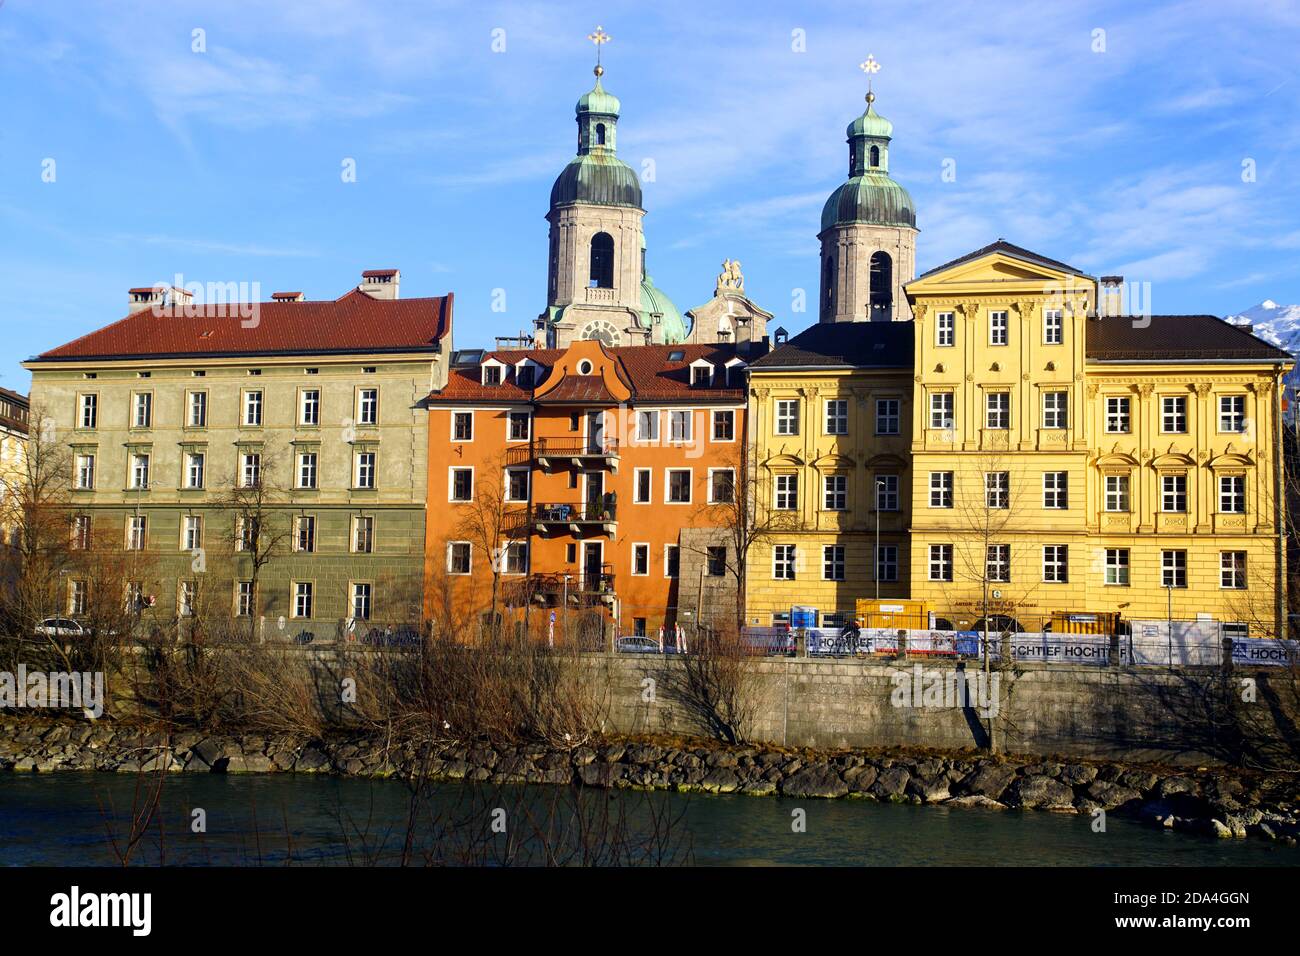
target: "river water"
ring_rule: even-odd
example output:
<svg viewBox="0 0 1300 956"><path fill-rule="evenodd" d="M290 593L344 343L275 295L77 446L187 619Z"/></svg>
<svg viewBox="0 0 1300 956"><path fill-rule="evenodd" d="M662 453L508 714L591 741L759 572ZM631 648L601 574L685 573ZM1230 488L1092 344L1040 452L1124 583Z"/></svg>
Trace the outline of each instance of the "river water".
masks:
<svg viewBox="0 0 1300 956"><path fill-rule="evenodd" d="M285 775L202 775L167 776L151 826L129 853L133 863L179 865L337 865L396 862L408 831L430 846L432 832L464 851L450 862L500 863L501 828L527 844L553 848L568 841L590 847L596 830L609 842L637 846L629 861L719 865L912 865L1173 866L1298 865L1300 851L1255 840L1227 841L1160 830L1110 815L1104 833L1095 832L1088 816L771 797L589 791L579 795L563 787L480 788L452 782L437 785L413 813L410 791L400 782ZM127 850L132 812L148 806L147 776L68 772L41 774L0 773L0 865L116 865ZM571 823L562 836L538 838L558 821ZM572 822L587 819L586 831Z"/></svg>

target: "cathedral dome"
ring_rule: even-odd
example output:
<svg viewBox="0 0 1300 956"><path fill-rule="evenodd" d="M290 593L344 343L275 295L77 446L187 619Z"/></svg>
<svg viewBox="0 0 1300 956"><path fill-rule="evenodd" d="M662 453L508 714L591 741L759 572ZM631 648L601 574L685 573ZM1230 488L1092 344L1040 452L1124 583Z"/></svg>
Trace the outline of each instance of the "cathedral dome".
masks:
<svg viewBox="0 0 1300 956"><path fill-rule="evenodd" d="M669 297L655 286L652 278L646 274L641 283L641 322L644 327L653 328L652 341L656 344L671 344L684 341L686 337L686 324L683 316ZM659 318L657 328L655 328L653 318L656 314Z"/></svg>
<svg viewBox="0 0 1300 956"><path fill-rule="evenodd" d="M910 194L899 184L882 172L870 172L851 177L831 194L824 206L821 218L821 230L840 224L859 223L916 227L915 206Z"/></svg>
<svg viewBox="0 0 1300 956"><path fill-rule="evenodd" d="M637 175L629 166L610 153L594 152L575 156L564 168L553 185L550 200L551 208L571 203L584 203L642 208L642 191Z"/></svg>

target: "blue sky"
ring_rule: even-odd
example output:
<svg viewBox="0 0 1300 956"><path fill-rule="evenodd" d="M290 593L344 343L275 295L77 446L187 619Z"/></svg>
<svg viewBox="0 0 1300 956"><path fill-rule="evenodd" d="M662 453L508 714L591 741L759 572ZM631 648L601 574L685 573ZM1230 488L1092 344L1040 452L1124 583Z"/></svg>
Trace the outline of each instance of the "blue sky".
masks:
<svg viewBox="0 0 1300 956"><path fill-rule="evenodd" d="M649 270L683 310L708 300L723 258L742 260L749 295L793 332L815 318L791 310L799 288L816 307L819 208L846 170L844 127L861 111L865 80L857 66L870 52L884 65L875 80L878 110L896 125L890 170L918 203L918 271L1002 237L1091 272L1150 282L1155 312L1238 312L1266 298L1300 303L1300 8L1296 3L779 3L452 4L353 0L183 2L0 0L0 326L9 345L0 359L0 385L26 390L22 359L121 317L128 288L183 275L186 282L243 282L330 299L350 289L364 267L401 267L403 297L456 292L456 345L490 345L491 336L527 329L544 304L547 200L551 183L575 149L574 100L591 85L592 47L584 38L599 22L614 39L604 49L606 87L623 101L618 152L637 169L653 159L655 179L644 184ZM357 182L342 182L343 160L355 159ZM493 290L505 290L505 313L492 311ZM193 52L195 29L204 30L206 52Z"/></svg>

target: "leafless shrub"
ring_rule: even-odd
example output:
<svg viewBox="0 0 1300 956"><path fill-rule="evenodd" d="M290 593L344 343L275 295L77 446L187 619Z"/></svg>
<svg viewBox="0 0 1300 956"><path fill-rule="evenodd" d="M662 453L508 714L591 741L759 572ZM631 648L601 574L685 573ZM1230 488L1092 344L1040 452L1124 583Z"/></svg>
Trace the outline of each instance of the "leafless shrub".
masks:
<svg viewBox="0 0 1300 956"><path fill-rule="evenodd" d="M759 677L752 655L752 649L735 629L726 629L698 636L690 645L690 653L665 659L659 669L658 683L665 698L679 705L690 723L707 736L732 744L744 743L752 729L760 697Z"/></svg>

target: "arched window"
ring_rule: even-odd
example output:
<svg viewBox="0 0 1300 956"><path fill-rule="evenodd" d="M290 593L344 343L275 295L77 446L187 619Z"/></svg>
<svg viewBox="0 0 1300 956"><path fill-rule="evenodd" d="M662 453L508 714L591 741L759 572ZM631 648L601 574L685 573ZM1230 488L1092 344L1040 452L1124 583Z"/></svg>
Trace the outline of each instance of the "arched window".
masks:
<svg viewBox="0 0 1300 956"><path fill-rule="evenodd" d="M836 279L835 261L833 255L828 254L823 256L821 316L823 320L827 320L832 316L834 300L834 290Z"/></svg>
<svg viewBox="0 0 1300 956"><path fill-rule="evenodd" d="M596 288L613 288L614 266L614 241L608 233L600 232L593 236L590 246L590 286Z"/></svg>
<svg viewBox="0 0 1300 956"><path fill-rule="evenodd" d="M596 144L602 146L606 144L606 126L602 123L598 123L595 128L596 134Z"/></svg>
<svg viewBox="0 0 1300 956"><path fill-rule="evenodd" d="M877 251L870 259L870 320L887 320L891 319L892 295L892 261L889 255L882 251Z"/></svg>
<svg viewBox="0 0 1300 956"><path fill-rule="evenodd" d="M870 148L870 167L875 168L879 167L880 161L880 150L878 146L872 145Z"/></svg>

